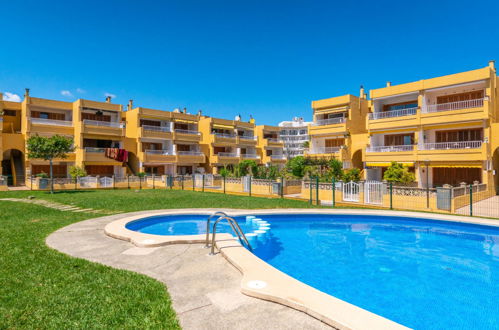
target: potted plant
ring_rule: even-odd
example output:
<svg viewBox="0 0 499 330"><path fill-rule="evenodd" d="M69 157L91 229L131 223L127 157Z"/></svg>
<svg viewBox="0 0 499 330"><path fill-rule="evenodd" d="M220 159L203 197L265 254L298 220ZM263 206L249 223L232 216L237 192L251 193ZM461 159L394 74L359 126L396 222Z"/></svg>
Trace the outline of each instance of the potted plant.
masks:
<svg viewBox="0 0 499 330"><path fill-rule="evenodd" d="M38 185L39 189L46 189L48 186L48 180L49 176L46 173L42 172L38 174L36 174L36 176L38 179Z"/></svg>

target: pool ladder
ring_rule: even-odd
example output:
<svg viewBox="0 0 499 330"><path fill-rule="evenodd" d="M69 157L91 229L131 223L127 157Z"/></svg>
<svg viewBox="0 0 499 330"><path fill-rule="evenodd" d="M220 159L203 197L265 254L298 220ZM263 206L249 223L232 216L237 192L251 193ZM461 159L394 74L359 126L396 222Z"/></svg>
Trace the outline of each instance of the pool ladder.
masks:
<svg viewBox="0 0 499 330"><path fill-rule="evenodd" d="M210 255L215 255L215 250L216 228L218 223L223 220L226 220L231 227L234 232L238 237L239 241L244 242L249 249L252 250L252 248L244 233L235 219L229 216L225 212L217 211L211 215L207 218L206 227L206 237L205 248L210 247L209 241L210 227L210 222L213 217L219 216L213 224L212 235L211 250Z"/></svg>

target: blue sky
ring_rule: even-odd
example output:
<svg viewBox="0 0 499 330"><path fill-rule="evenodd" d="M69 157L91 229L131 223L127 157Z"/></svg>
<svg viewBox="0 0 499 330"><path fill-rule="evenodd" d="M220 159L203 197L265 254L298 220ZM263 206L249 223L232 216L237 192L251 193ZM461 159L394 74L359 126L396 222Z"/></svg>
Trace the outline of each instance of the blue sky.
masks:
<svg viewBox="0 0 499 330"><path fill-rule="evenodd" d="M21 95L28 86L32 96L72 101L77 98L103 100L106 93L115 95L113 102L126 104L131 97L137 106L169 110L178 107L187 107L190 113L202 108L204 114L231 119L239 112L246 120L251 113L259 123L274 124L295 116L311 117L310 104L312 100L347 94L357 95L361 83L368 89L383 87L388 80L395 84L484 67L490 59L499 59L499 44L498 1L274 1L185 1L2 1L0 27L3 34L0 56L0 92Z"/></svg>

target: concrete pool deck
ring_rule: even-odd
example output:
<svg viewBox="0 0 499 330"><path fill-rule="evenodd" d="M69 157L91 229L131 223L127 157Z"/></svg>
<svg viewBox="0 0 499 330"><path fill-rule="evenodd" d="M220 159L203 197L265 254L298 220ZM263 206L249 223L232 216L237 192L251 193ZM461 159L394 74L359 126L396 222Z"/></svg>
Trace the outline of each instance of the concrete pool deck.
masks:
<svg viewBox="0 0 499 330"><path fill-rule="evenodd" d="M166 284L182 327L186 329L293 329L297 328L324 329L330 327L318 319L338 328L359 329L373 329L402 328L402 326L323 293L287 276L254 256L232 240L221 234L217 243L222 253L215 256L208 256L208 250L198 243L203 235L197 239L187 236L181 237L149 235L130 231L124 228L124 224L137 218L161 214L211 214L214 209L184 209L180 210L158 210L115 215L92 219L70 225L55 232L46 239L48 245L67 254L119 268L135 271L152 277ZM229 215L246 214L295 213L364 214L410 216L497 226L498 222L493 220L409 212L370 210L273 209L269 210L225 210ZM263 279L269 286L260 290L249 288L247 284L249 279ZM305 313L277 304L246 296L241 293L291 306ZM108 237L103 228L110 234L122 240Z"/></svg>

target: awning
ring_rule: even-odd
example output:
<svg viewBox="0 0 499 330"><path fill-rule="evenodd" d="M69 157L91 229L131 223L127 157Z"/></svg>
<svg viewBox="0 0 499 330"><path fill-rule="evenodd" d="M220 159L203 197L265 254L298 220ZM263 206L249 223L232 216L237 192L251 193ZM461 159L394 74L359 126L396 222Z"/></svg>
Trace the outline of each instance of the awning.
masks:
<svg viewBox="0 0 499 330"><path fill-rule="evenodd" d="M457 164L453 163L455 164L429 164L429 167L436 168L482 168L482 165L480 164Z"/></svg>
<svg viewBox="0 0 499 330"><path fill-rule="evenodd" d="M232 129L233 131L234 127L234 126L227 125L217 124L213 124L213 128L218 129L227 129L231 130Z"/></svg>
<svg viewBox="0 0 499 330"><path fill-rule="evenodd" d="M392 163L390 162L366 162L366 166L371 167L387 167L391 166ZM414 166L414 162L397 162L397 163L410 167Z"/></svg>
<svg viewBox="0 0 499 330"><path fill-rule="evenodd" d="M175 124L176 123L180 123L195 124L197 123L197 121L189 120L178 119L174 119Z"/></svg>
<svg viewBox="0 0 499 330"><path fill-rule="evenodd" d="M342 106L344 107L331 108L327 109L315 110L314 113L315 114L334 113L339 112L343 112L348 111L349 107L350 106Z"/></svg>

